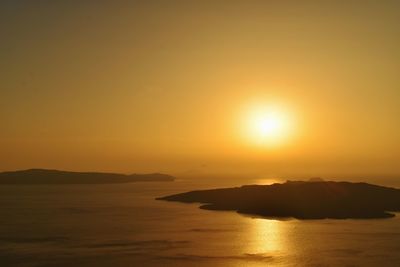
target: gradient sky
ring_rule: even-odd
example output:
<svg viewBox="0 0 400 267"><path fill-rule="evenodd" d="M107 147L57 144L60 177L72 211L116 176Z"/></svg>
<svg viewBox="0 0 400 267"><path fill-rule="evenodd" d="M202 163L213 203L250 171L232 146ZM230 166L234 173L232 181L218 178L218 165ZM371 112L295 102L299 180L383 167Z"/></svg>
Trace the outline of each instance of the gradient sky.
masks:
<svg viewBox="0 0 400 267"><path fill-rule="evenodd" d="M400 1L297 1L35 1L1 0L0 5L0 171L38 167L74 170L89 170L127 172L161 171L176 174L196 174L219 173L267 176L292 175L330 176L337 175L400 175ZM256 146L244 138L242 118L248 109L263 104L282 107L291 120L290 138L278 147Z"/></svg>

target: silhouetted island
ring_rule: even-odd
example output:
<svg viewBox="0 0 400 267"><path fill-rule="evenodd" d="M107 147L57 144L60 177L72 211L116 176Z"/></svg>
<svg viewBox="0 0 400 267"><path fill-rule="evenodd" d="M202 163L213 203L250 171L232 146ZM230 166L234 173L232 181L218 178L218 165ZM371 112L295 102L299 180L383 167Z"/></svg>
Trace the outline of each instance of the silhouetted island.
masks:
<svg viewBox="0 0 400 267"><path fill-rule="evenodd" d="M164 174L157 173L149 174L133 174L129 175L113 173L89 172L75 172L54 170L38 169L29 169L20 171L4 172L0 173L0 185L9 184L100 184L119 183L142 182L169 181L173 181L174 177Z"/></svg>
<svg viewBox="0 0 400 267"><path fill-rule="evenodd" d="M175 201L189 203L205 203L199 208L211 210L233 210L239 213L267 217L291 217L299 219L318 219L331 218L335 219L358 218L386 218L396 216L388 212L395 212L400 211L400 190L366 183L337 182L329 181L287 181L287 183L267 185L246 185L241 187L194 191L158 198L160 200Z"/></svg>

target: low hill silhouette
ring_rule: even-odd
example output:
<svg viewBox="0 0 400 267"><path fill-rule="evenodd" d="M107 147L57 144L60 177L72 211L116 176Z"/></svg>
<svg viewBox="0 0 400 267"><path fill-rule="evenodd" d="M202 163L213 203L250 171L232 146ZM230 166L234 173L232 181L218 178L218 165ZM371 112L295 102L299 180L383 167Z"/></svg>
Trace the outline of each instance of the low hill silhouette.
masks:
<svg viewBox="0 0 400 267"><path fill-rule="evenodd" d="M133 174L129 175L113 173L89 172L75 172L54 170L38 169L28 169L30 170L13 171L0 173L0 185L3 184L98 184L119 183L142 182L169 181L173 181L175 177L165 174L156 173L150 174Z"/></svg>
<svg viewBox="0 0 400 267"><path fill-rule="evenodd" d="M268 217L291 217L299 219L317 219L332 218L336 219L357 218L386 218L395 216L389 212L400 212L400 190L366 183L359 183L324 181L307 182L299 181L289 181L283 184L261 185L246 185L241 187L194 191L158 198L160 200L175 201L189 203L205 203L199 208L211 210L231 210L240 213Z"/></svg>

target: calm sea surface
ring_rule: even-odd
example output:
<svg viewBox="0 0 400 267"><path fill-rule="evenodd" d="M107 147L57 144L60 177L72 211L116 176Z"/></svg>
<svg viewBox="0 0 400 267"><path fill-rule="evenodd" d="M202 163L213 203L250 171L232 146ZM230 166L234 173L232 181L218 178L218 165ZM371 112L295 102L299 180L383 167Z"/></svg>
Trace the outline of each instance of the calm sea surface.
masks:
<svg viewBox="0 0 400 267"><path fill-rule="evenodd" d="M0 186L0 266L267 266L400 266L400 213L394 219L362 220L274 220L248 217L232 212L209 211L198 209L196 204L186 204L153 200L157 197L197 189L235 186L269 181L253 181L197 179L198 180L181 180L171 183L139 183L108 185L20 186Z"/></svg>

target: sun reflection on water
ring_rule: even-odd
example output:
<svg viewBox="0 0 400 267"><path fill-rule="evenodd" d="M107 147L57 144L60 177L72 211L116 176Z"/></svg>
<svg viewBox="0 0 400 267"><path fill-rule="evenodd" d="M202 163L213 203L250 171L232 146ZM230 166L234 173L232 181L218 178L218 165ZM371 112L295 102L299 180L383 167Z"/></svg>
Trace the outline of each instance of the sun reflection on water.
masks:
<svg viewBox="0 0 400 267"><path fill-rule="evenodd" d="M253 221L253 238L251 248L252 253L276 253L286 249L286 235L285 230L283 227L283 222L278 220L267 219L255 218Z"/></svg>
<svg viewBox="0 0 400 267"><path fill-rule="evenodd" d="M274 178L261 178L255 179L254 184L263 185L270 185L276 183L281 183L285 182L285 180L281 178L277 178L273 177Z"/></svg>

